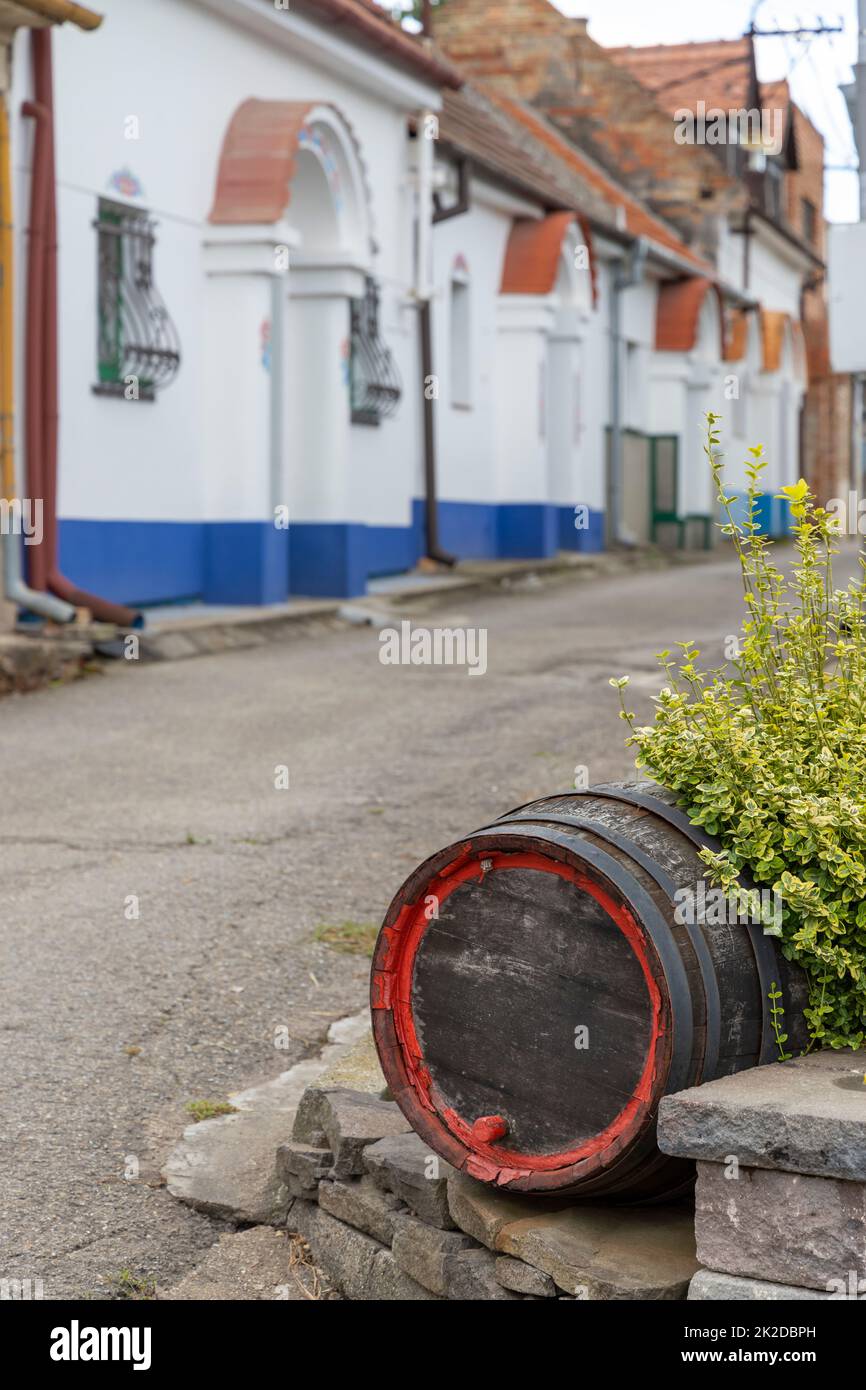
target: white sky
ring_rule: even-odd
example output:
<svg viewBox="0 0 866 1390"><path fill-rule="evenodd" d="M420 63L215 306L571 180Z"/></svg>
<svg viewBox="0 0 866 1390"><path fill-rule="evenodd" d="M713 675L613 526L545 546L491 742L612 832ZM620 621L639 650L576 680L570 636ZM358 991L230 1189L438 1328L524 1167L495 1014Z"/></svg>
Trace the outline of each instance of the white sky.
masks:
<svg viewBox="0 0 866 1390"><path fill-rule="evenodd" d="M726 0L712 5L700 0L553 0L563 13L588 18L590 35L604 46L668 43L736 37L744 33L753 17L758 29L842 24L845 32L800 40L793 38L758 38L756 44L759 77L766 82L788 76L795 100L824 136L827 166L856 165L856 149L844 99L838 85L852 81L857 44L856 0L827 0L826 10L811 8L805 0ZM858 217L858 183L856 169L846 171L830 168L825 181L825 215L832 221L856 221ZM379 0L391 9L396 0Z"/></svg>

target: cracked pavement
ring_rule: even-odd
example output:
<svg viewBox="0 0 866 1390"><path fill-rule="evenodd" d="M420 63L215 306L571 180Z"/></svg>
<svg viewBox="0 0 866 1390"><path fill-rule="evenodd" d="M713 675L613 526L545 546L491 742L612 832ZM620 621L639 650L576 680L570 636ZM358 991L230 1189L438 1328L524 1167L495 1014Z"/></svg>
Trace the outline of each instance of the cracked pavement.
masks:
<svg viewBox="0 0 866 1390"><path fill-rule="evenodd" d="M415 599L397 614L419 625L488 627L488 672L482 679L457 668L382 666L376 629L360 628L175 663L109 664L102 675L0 703L3 796L0 800L0 1041L4 1086L0 1150L1 1278L42 1278L45 1298L112 1297L123 1269L166 1289L194 1265L227 1227L174 1201L160 1184L159 1167L188 1120L183 1106L265 1081L321 1047L330 1022L363 1006L369 962L313 940L319 923L379 921L400 881L428 854L525 800L572 785L575 764L587 765L591 782L629 775L632 765L608 676L633 672L632 706L645 716L657 681L654 652L694 637L709 665L721 663L723 638L739 624L739 577L731 561L714 559L695 565L588 580L561 578L472 599ZM290 790L275 790L274 769L289 766ZM273 1041L287 1027L288 1051Z"/></svg>

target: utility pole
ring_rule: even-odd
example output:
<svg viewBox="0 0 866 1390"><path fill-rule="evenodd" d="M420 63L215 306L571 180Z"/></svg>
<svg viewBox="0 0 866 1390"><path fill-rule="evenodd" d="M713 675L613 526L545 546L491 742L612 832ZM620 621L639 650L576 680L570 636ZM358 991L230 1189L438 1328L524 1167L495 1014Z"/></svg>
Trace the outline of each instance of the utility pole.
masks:
<svg viewBox="0 0 866 1390"><path fill-rule="evenodd" d="M855 95L856 99L855 120L855 133L859 165L859 217L861 222L866 221L866 0L858 0L858 39L857 62L855 68Z"/></svg>

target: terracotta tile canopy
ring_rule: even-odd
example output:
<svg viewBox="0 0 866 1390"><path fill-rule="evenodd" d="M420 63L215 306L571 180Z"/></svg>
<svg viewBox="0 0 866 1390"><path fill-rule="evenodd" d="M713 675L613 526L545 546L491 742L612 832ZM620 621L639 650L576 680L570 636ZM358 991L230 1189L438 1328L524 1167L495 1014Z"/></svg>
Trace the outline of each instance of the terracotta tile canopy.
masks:
<svg viewBox="0 0 866 1390"><path fill-rule="evenodd" d="M327 103L304 101L297 102L249 98L236 109L224 137L218 168L214 201L209 217L210 223L225 224L273 223L280 219L289 201L289 189L294 173L301 133L310 111Z"/></svg>
<svg viewBox="0 0 866 1390"><path fill-rule="evenodd" d="M659 287L656 318L656 349L664 351L690 351L696 347L701 310L707 295L711 290L717 297L720 316L720 352L724 357L725 347L725 326L724 307L719 287L707 277L689 277L665 283Z"/></svg>
<svg viewBox="0 0 866 1390"><path fill-rule="evenodd" d="M553 213L540 220L520 219L513 223L506 250L500 290L504 294L547 295L555 288L560 257L565 236L576 219L573 213L562 211Z"/></svg>

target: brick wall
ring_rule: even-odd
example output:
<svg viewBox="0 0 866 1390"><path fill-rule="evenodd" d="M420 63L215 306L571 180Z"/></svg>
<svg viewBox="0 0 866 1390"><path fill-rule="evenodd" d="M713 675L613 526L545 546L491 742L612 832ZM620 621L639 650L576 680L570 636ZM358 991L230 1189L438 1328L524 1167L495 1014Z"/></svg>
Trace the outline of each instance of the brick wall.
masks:
<svg viewBox="0 0 866 1390"><path fill-rule="evenodd" d="M820 273L813 287L804 292L802 303L802 321L807 350L809 385L804 406L803 433L803 471L821 504L834 497L844 497L850 485L852 385L850 377L832 373L829 349L829 330L825 283ZM791 102L790 115L793 121L798 168L786 176L786 196L787 214L791 227L823 259L826 253L826 226L823 215L824 197L824 139L805 115ZM804 206L807 199L814 211L811 215Z"/></svg>
<svg viewBox="0 0 866 1390"><path fill-rule="evenodd" d="M715 217L740 201L744 190L730 179L712 148L676 144L674 122L633 75L612 61L606 51L588 36L585 20L567 18L545 0L450 0L434 10L434 36L451 58L476 79L485 80L529 102L551 119L580 149L586 151L659 214L674 224L687 242L708 253L713 251Z"/></svg>
<svg viewBox="0 0 866 1390"><path fill-rule="evenodd" d="M825 226L823 214L824 190L824 143L821 135L803 113L792 102L789 113L793 119L798 168L787 175L786 182L787 215L792 229L808 243L813 251L823 259L825 255ZM807 213L804 203L807 199L814 210L814 233L810 238Z"/></svg>
<svg viewBox="0 0 866 1390"><path fill-rule="evenodd" d="M804 472L821 505L825 505L830 498L846 497L851 483L850 476L852 381L850 376L833 374L811 384L804 403L803 434Z"/></svg>

